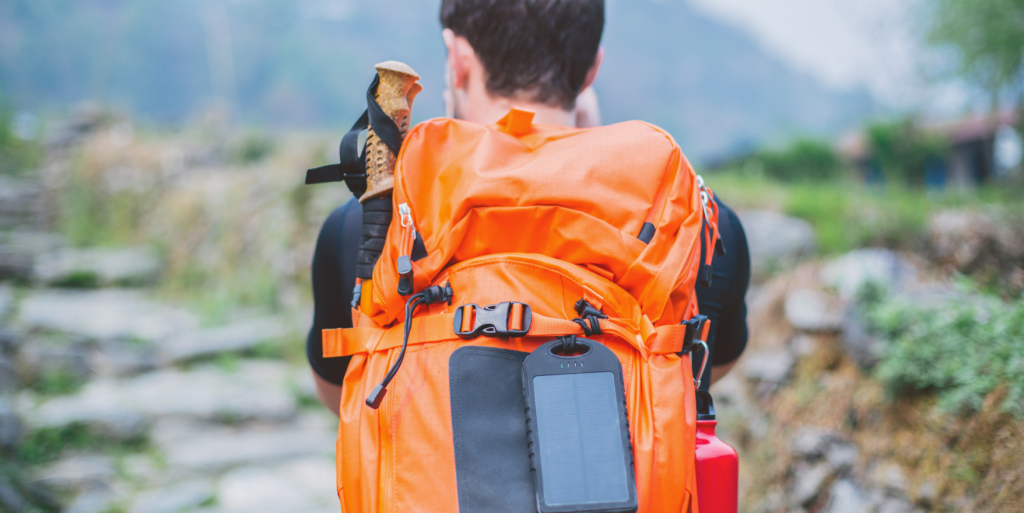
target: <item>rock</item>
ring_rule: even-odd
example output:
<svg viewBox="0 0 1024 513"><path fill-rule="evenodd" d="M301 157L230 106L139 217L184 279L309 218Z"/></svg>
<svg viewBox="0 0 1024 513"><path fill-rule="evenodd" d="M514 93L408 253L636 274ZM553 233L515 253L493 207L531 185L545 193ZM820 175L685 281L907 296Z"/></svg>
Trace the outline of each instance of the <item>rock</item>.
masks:
<svg viewBox="0 0 1024 513"><path fill-rule="evenodd" d="M804 465L798 466L793 479L793 488L791 494L791 506L807 506L818 496L827 481L833 473L832 468L826 463L822 462L810 466Z"/></svg>
<svg viewBox="0 0 1024 513"><path fill-rule="evenodd" d="M74 145L90 133L100 127L108 120L108 116L103 113L101 109L92 105L86 105L75 109L73 114L57 123L49 130L45 138L47 149L52 151Z"/></svg>
<svg viewBox="0 0 1024 513"><path fill-rule="evenodd" d="M61 336L44 336L42 337L33 337L30 343L24 344L18 353L17 367L19 371L19 377L24 384L36 383L49 374L60 374L73 380L83 380L92 373L88 359L89 350L80 338Z"/></svg>
<svg viewBox="0 0 1024 513"><path fill-rule="evenodd" d="M65 489L105 489L108 482L116 476L113 458L106 456L93 456L76 456L61 460L34 471L35 480L51 487Z"/></svg>
<svg viewBox="0 0 1024 513"><path fill-rule="evenodd" d="M40 230L45 228L46 210L46 205L43 188L38 180L0 175L0 230Z"/></svg>
<svg viewBox="0 0 1024 513"><path fill-rule="evenodd" d="M4 320L12 311L15 303L14 300L14 293L12 288L8 285L4 284L0 284L0 321Z"/></svg>
<svg viewBox="0 0 1024 513"><path fill-rule="evenodd" d="M186 361L205 356L228 352L236 352L254 349L261 342L277 339L287 334L286 325L281 318L273 317L265 317L240 321L224 326L203 329L187 332L172 337L160 343L159 360L166 365Z"/></svg>
<svg viewBox="0 0 1024 513"><path fill-rule="evenodd" d="M787 378L794 364L794 359L787 351L780 350L776 351L750 351L742 361L742 369L745 376L751 379L776 383L781 383Z"/></svg>
<svg viewBox="0 0 1024 513"><path fill-rule="evenodd" d="M196 317L186 312L157 303L146 298L141 292L115 289L94 291L37 291L30 294L22 301L20 315L22 322L31 327L76 334L93 339L121 339L149 341L161 339L183 330L194 329L198 323Z"/></svg>
<svg viewBox="0 0 1024 513"><path fill-rule="evenodd" d="M220 482L218 494L220 508L225 512L268 513L283 511L325 511L329 508L338 509L338 500L334 476L336 471L332 459L317 457L298 460L277 467L253 466L239 468L225 474Z"/></svg>
<svg viewBox="0 0 1024 513"><path fill-rule="evenodd" d="M876 509L876 513L915 513L919 510L914 507L911 503L904 499L885 497Z"/></svg>
<svg viewBox="0 0 1024 513"><path fill-rule="evenodd" d="M154 369L157 365L156 351L148 345L120 340L108 340L103 342L97 347L88 352L89 367L99 376L124 376Z"/></svg>
<svg viewBox="0 0 1024 513"><path fill-rule="evenodd" d="M271 427L261 429L209 429L199 432L192 431L191 436L164 437L157 443L163 452L169 467L180 470L216 471L241 464L266 463L308 456L332 455L335 449L336 426L319 425L307 425Z"/></svg>
<svg viewBox="0 0 1024 513"><path fill-rule="evenodd" d="M1019 228L1011 225L1009 221L988 213L964 210L947 210L936 213L929 221L928 230L929 245L933 256L938 262L951 265L962 271L968 271L984 260L1002 261L1019 259L1024 256L1024 243L1019 234Z"/></svg>
<svg viewBox="0 0 1024 513"><path fill-rule="evenodd" d="M11 277L23 280L31 279L36 259L41 255L55 250L63 245L63 239L59 236L53 234L45 233L18 231L12 232L0 232L0 278Z"/></svg>
<svg viewBox="0 0 1024 513"><path fill-rule="evenodd" d="M756 276L764 276L774 270L791 266L801 259L813 253L816 245L816 240L813 228L806 221L771 211L757 210L748 210L737 212L746 233L751 258L752 274Z"/></svg>
<svg viewBox="0 0 1024 513"><path fill-rule="evenodd" d="M898 464L890 462L878 464L870 474L872 477L873 485L878 488L894 492L900 495L905 495L908 491L910 487L910 483L903 470Z"/></svg>
<svg viewBox="0 0 1024 513"><path fill-rule="evenodd" d="M837 332L841 329L842 317L841 311L837 306L832 298L823 293L807 289L793 289L786 293L784 305L785 316L790 325L799 330L810 332Z"/></svg>
<svg viewBox="0 0 1024 513"><path fill-rule="evenodd" d="M802 357L814 352L816 348L816 343L813 337L806 334L798 334L789 341L789 348L792 354L797 357Z"/></svg>
<svg viewBox="0 0 1024 513"><path fill-rule="evenodd" d="M17 387L19 380L19 374L15 365L7 356L0 352L0 394L7 393L12 393Z"/></svg>
<svg viewBox="0 0 1024 513"><path fill-rule="evenodd" d="M804 427L799 430L792 440L791 449L794 453L802 457L810 459L819 457L823 455L833 442L839 438L835 432L814 427Z"/></svg>
<svg viewBox="0 0 1024 513"><path fill-rule="evenodd" d="M64 248L38 256L34 264L33 273L36 281L43 284L56 285L97 286L120 285L139 285L151 283L156 279L160 269L160 261L155 251L142 247L118 249L86 249Z"/></svg>
<svg viewBox="0 0 1024 513"><path fill-rule="evenodd" d="M886 344L883 339L873 334L870 330L861 308L852 303L845 309L842 320L842 345L845 353L853 359L856 364L863 369L871 369L879 362L884 354Z"/></svg>
<svg viewBox="0 0 1024 513"><path fill-rule="evenodd" d="M853 466L859 460L859 452L856 446L846 443L839 442L830 444L825 451L825 459L837 471L843 470Z"/></svg>
<svg viewBox="0 0 1024 513"><path fill-rule="evenodd" d="M25 413L26 420L32 427L61 426L76 422L84 422L107 427L123 425L126 421L132 426L140 420L172 416L183 416L204 419L281 419L289 417L296 412L296 401L290 392L288 373L285 364L276 362L248 361L240 364L235 372L226 372L214 366L205 366L189 371L167 370L150 373L127 379L100 379L89 383L77 394L50 399Z"/></svg>
<svg viewBox="0 0 1024 513"><path fill-rule="evenodd" d="M871 513L872 509L872 504L870 500L852 481L845 479L839 479L832 485L829 502L823 511L827 513Z"/></svg>
<svg viewBox="0 0 1024 513"><path fill-rule="evenodd" d="M881 284L888 290L895 293L899 292L916 277L916 272L910 262L894 251L880 248L869 248L851 251L826 265L821 272L821 279L827 285L835 288L843 300L852 300L865 284L871 282Z"/></svg>
<svg viewBox="0 0 1024 513"><path fill-rule="evenodd" d="M937 485L933 480L926 478L918 485L916 493L916 500L925 504L932 504L938 498L939 490Z"/></svg>
<svg viewBox="0 0 1024 513"><path fill-rule="evenodd" d="M166 486L145 492L136 497L128 511L132 513L176 513L193 510L197 507L216 498L213 483L203 480L191 480Z"/></svg>
<svg viewBox="0 0 1024 513"><path fill-rule="evenodd" d="M7 395L0 395L0 449L12 448L16 446L21 438L22 430L21 422L17 415L13 405Z"/></svg>
<svg viewBox="0 0 1024 513"><path fill-rule="evenodd" d="M112 511L116 511L117 499L117 495L112 490L106 489L95 489L80 493L64 511L64 513L106 513Z"/></svg>
<svg viewBox="0 0 1024 513"><path fill-rule="evenodd" d="M17 512L26 511L27 501L11 480L6 476L0 475L0 506L3 506L4 511Z"/></svg>

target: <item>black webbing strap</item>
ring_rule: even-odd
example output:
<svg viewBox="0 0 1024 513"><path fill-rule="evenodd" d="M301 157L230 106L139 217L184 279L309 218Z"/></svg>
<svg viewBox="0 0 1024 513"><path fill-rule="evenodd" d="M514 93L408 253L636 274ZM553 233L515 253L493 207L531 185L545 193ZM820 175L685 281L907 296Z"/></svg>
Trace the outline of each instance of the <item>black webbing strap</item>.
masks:
<svg viewBox="0 0 1024 513"><path fill-rule="evenodd" d="M377 102L375 98L379 82L379 76L375 76L367 92L367 108L364 112L342 139L339 148L339 163L308 169L305 184L345 181L352 194L358 197L362 196L366 189L365 145L360 149L358 143L360 133L372 126L376 135L397 155L401 147L402 139L400 130L396 123L389 118Z"/></svg>

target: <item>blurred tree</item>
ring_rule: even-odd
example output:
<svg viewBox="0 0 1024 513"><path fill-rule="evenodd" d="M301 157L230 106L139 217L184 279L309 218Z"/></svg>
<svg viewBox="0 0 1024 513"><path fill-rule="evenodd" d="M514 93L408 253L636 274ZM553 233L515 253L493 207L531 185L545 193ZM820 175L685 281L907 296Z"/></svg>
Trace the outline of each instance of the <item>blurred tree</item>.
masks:
<svg viewBox="0 0 1024 513"><path fill-rule="evenodd" d="M828 142L812 139L797 139L784 149L778 150L763 150L754 155L753 160L759 164L765 175L784 182L814 182L832 180L838 178L841 174L843 166L842 161Z"/></svg>
<svg viewBox="0 0 1024 513"><path fill-rule="evenodd" d="M924 185L926 167L930 160L942 157L947 147L946 141L939 136L925 132L914 118L908 117L900 120L876 122L869 125L864 132L874 157L878 162L888 183L899 183L918 186Z"/></svg>
<svg viewBox="0 0 1024 513"><path fill-rule="evenodd" d="M932 0L927 41L935 46L951 49L957 57L957 73L985 89L991 95L993 109L997 106L999 96L1005 92L1018 93L1018 108L1024 108L1024 23L1024 0Z"/></svg>

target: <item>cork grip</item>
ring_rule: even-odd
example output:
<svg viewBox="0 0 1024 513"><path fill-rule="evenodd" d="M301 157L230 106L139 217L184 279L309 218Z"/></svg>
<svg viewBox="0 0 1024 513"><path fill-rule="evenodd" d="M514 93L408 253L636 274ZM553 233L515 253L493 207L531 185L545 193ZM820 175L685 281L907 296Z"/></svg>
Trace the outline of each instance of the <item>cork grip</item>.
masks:
<svg viewBox="0 0 1024 513"><path fill-rule="evenodd" d="M417 94L423 89L418 82L420 76L408 65L395 61L386 61L375 66L380 80L375 99L388 117L395 121L403 138L409 128L412 104ZM367 190L359 199L362 204L371 199L389 197L394 187L394 172L397 155L377 136L372 125L368 129L366 152Z"/></svg>

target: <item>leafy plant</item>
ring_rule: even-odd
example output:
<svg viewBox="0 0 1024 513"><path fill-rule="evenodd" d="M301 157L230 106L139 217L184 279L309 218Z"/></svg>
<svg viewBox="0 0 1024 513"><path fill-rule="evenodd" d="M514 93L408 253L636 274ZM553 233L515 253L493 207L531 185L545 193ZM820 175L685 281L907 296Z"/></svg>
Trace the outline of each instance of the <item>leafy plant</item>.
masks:
<svg viewBox="0 0 1024 513"><path fill-rule="evenodd" d="M938 393L940 408L952 412L971 412L980 410L987 395L1001 385L1007 390L1001 409L1024 418L1024 301L1005 303L992 296L970 292L939 303L922 305L899 298L881 301L868 310L871 324L891 342L877 371L878 376L895 395L915 390Z"/></svg>
<svg viewBox="0 0 1024 513"><path fill-rule="evenodd" d="M797 139L784 149L780 150L762 150L749 159L747 164L761 169L766 176L785 182L817 182L833 180L841 176L843 167L843 163L830 144L824 141L812 139Z"/></svg>
<svg viewBox="0 0 1024 513"><path fill-rule="evenodd" d="M13 130L13 117L11 112L0 95L0 174L8 174L17 175L33 169L41 162L42 152L38 144L33 140L24 140L18 137Z"/></svg>

